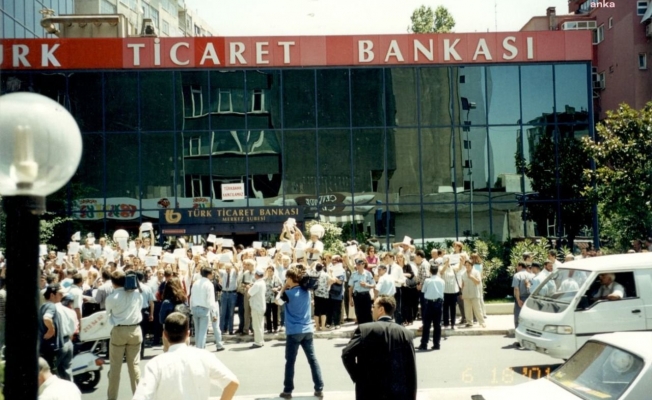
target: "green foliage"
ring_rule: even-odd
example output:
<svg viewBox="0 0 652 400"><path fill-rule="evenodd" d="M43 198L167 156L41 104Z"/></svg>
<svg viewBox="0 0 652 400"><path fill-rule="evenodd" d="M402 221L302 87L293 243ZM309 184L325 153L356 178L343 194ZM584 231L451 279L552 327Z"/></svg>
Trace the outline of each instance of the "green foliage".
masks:
<svg viewBox="0 0 652 400"><path fill-rule="evenodd" d="M345 244L340 238L342 237L342 229L335 224L328 222L322 222L314 220L306 223L304 236L308 237L310 236L309 232L311 227L316 224L323 226L325 231L324 236L320 239L324 245L324 251L334 254L346 255Z"/></svg>
<svg viewBox="0 0 652 400"><path fill-rule="evenodd" d="M588 153L594 158L596 165L595 171L584 169L584 175L589 181L595 180L595 188L587 184L584 189L585 194L599 203L599 214L601 225L601 234L612 241L616 250L625 251L631 247L630 240L646 237L652 227L652 102L648 102L642 110L637 111L622 103L616 111L607 111L607 119L596 126L598 139L594 141L589 138L584 138L583 143Z"/></svg>
<svg viewBox="0 0 652 400"><path fill-rule="evenodd" d="M539 241L533 241L529 239L515 243L511 250L509 261L510 263L508 268L509 274L514 274L517 263L523 260L523 253L531 253L533 261L540 263L542 266L547 257L547 252L551 249L550 243L547 239L543 238Z"/></svg>
<svg viewBox="0 0 652 400"><path fill-rule="evenodd" d="M557 199L581 199L585 188L590 185L590 179L579 172L590 166L590 158L581 141L574 137L572 132L562 132L557 131L541 133L538 137L529 163L525 161L524 156L520 152L516 154L516 166L519 171L524 171L526 176L530 179L533 191L537 193L535 197L529 199L537 202L529 202L524 216L526 220L534 221L539 226L547 226L549 220L555 220L557 216ZM568 239L571 244L581 229L592 223L592 207L585 202L566 202L561 205L561 215L562 227L565 231ZM558 160L555 159L555 147L557 147ZM554 135L558 136L555 144Z"/></svg>
<svg viewBox="0 0 652 400"><path fill-rule="evenodd" d="M433 11L431 7L423 5L414 11L411 17L412 24L408 29L414 33L444 33L451 32L455 25L455 20L447 9L443 6L439 6Z"/></svg>
<svg viewBox="0 0 652 400"><path fill-rule="evenodd" d="M45 244L50 244L52 239L55 235L55 231L58 226L68 221L72 221L72 218L66 217L65 218L57 216L53 213L47 212L40 220L40 243Z"/></svg>
<svg viewBox="0 0 652 400"><path fill-rule="evenodd" d="M364 230L357 229L354 237L353 232L353 224L349 223L344 223L342 226L342 238L346 240L356 240L359 244L363 244L367 242L367 240L371 238L371 236L367 234Z"/></svg>

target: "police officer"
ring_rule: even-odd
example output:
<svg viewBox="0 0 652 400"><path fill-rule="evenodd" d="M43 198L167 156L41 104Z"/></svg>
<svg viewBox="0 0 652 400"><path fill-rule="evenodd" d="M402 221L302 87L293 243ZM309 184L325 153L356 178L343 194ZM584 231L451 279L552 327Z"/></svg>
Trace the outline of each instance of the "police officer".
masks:
<svg viewBox="0 0 652 400"><path fill-rule="evenodd" d="M370 290L376 286L376 284L371 273L365 269L368 263L363 259L358 259L355 261L356 265L356 271L354 271L349 279L350 292L353 302L358 324L362 324L368 322L372 322L372 304Z"/></svg>
<svg viewBox="0 0 652 400"><path fill-rule="evenodd" d="M427 345L429 340L431 324L434 325L433 340L433 350L440 350L442 308L443 304L444 290L445 283L442 278L438 275L438 265L431 265L429 269L431 276L425 279L421 288L424 297L423 322L423 331L419 350L427 350Z"/></svg>

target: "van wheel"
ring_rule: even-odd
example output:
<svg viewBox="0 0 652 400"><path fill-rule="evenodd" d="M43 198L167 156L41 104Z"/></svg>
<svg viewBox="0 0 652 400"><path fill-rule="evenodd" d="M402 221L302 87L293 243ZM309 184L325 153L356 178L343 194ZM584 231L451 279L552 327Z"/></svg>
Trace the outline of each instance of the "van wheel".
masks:
<svg viewBox="0 0 652 400"><path fill-rule="evenodd" d="M100 378L100 371L91 371L74 376L73 379L75 383L81 391L87 391L91 390L95 388L99 382Z"/></svg>

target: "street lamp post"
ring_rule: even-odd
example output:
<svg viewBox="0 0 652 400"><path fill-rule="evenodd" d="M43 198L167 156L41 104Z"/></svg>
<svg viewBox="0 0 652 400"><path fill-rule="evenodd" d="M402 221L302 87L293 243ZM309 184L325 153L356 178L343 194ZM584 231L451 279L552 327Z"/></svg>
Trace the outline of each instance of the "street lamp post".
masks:
<svg viewBox="0 0 652 400"><path fill-rule="evenodd" d="M3 205L6 215L6 288L7 292L6 313L6 355L4 396L8 399L36 400L38 396L38 367L39 347L38 326L39 300L39 217L45 210L45 197L64 186L74 174L81 158L82 142L79 128L70 113L58 103L41 95L25 92L20 92L0 96L0 193L3 197Z"/></svg>

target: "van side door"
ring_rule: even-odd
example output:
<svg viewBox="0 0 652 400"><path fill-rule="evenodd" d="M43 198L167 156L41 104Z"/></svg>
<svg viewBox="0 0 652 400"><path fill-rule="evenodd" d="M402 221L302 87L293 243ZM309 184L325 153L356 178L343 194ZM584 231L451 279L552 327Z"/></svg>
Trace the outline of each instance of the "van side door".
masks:
<svg viewBox="0 0 652 400"><path fill-rule="evenodd" d="M575 326L576 344L579 349L590 337L596 334L623 331L642 331L647 329L645 303L641 293L642 287L642 277L631 271L612 272L615 276L615 282L623 286L625 292L623 298L619 300L613 300L597 299L601 285L598 281L588 287L575 312Z"/></svg>

